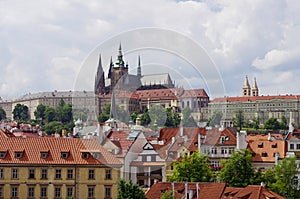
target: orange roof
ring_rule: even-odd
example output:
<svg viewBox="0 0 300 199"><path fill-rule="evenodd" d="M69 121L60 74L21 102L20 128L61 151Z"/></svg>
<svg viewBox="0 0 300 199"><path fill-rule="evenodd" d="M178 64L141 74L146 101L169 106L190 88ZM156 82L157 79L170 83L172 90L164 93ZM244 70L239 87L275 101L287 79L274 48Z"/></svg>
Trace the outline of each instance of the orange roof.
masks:
<svg viewBox="0 0 300 199"><path fill-rule="evenodd" d="M0 138L1 148L7 150L8 153L6 154L5 158L0 158L0 164L56 164L60 165L64 164L85 165L91 164L102 165L119 165L122 163L117 159L110 153L103 148L99 143L92 139L58 138L49 137L45 138L38 138L34 137L26 138L21 138L13 137L11 138ZM91 152L98 151L100 155L97 159L90 155L89 158L82 158L81 151L85 150L91 150ZM22 151L23 153L22 158L15 158L15 151ZM42 152L48 152L48 156L46 158L42 158L41 155ZM61 158L61 153L68 153L68 156L65 158Z"/></svg>
<svg viewBox="0 0 300 199"><path fill-rule="evenodd" d="M199 182L198 184L198 188L199 198L204 199L217 199L221 198L221 196L227 184L223 183L215 183ZM149 190L146 194L147 199L159 199L164 192L167 191L172 191L172 183L170 182L160 182L153 184ZM174 190L176 190L175 194L175 198L183 198L185 195L185 183L181 182L175 182L174 185ZM193 198L197 198L197 187L196 183L189 182L188 184L187 182L187 189L194 190L193 194L194 192Z"/></svg>
<svg viewBox="0 0 300 199"><path fill-rule="evenodd" d="M207 98L209 97L204 89L193 89L191 90L184 90L183 94L179 97L181 98L185 98L198 97L203 97Z"/></svg>
<svg viewBox="0 0 300 199"><path fill-rule="evenodd" d="M246 199L263 199L267 198L278 199L285 199L285 198L263 187L258 185L250 185L246 187L241 189L237 189L235 188L231 189L232 191L228 193L228 191L226 194L227 189L227 187L225 191L222 198L228 198L237 199L241 198ZM237 191L239 192L236 192ZM233 197L230 197L231 196Z"/></svg>
<svg viewBox="0 0 300 199"><path fill-rule="evenodd" d="M107 136L107 138L111 140L116 146L121 148L121 150L120 154L116 155L118 157L124 157L132 144L133 144L134 140L128 140L127 137L129 136L129 132L119 131L111 131Z"/></svg>
<svg viewBox="0 0 300 199"><path fill-rule="evenodd" d="M279 152L280 158L284 158L285 153L286 151L285 146L285 142L281 134L272 134L272 136L268 141L269 135L258 135L248 134L247 137L248 143L248 147L251 151L255 153L255 156L253 156L252 161L255 162L275 162L275 158L274 155Z"/></svg>
<svg viewBox="0 0 300 199"><path fill-rule="evenodd" d="M263 199L267 198L278 199L285 199L285 198L263 187L256 185L250 185L244 188L226 187L226 183L220 183L198 182L198 198L205 199L236 199L240 198L247 199ZM195 199L197 198L197 182L192 182L194 183L189 182L186 187L184 182L175 182L172 187L172 182L160 182L153 184L146 194L147 199L159 199L165 191L172 191L173 187L175 191L175 198L184 198L186 193L186 189L193 190L193 194L192 198Z"/></svg>
<svg viewBox="0 0 300 199"><path fill-rule="evenodd" d="M254 96L236 97L232 97L216 98L211 101L212 103L219 102L248 102L246 101L252 102L266 100L280 99L284 100L288 99L293 100L298 100L300 99L300 95L277 95L275 96Z"/></svg>
<svg viewBox="0 0 300 199"><path fill-rule="evenodd" d="M157 89L153 90L142 90L136 91L140 99L145 99L143 100L150 98L152 100L158 99L173 100L177 99L176 93L177 93L176 89Z"/></svg>

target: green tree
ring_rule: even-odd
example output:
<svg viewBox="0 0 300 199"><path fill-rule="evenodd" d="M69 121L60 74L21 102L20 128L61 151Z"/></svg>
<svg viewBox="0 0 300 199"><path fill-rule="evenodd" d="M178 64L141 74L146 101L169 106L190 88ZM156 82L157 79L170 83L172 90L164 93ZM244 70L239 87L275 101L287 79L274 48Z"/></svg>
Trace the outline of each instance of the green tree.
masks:
<svg viewBox="0 0 300 199"><path fill-rule="evenodd" d="M6 113L4 109L0 106L0 121L4 119L6 119Z"/></svg>
<svg viewBox="0 0 300 199"><path fill-rule="evenodd" d="M215 111L212 115L207 124L207 126L211 126L213 127L217 125L220 125L221 120L223 115L222 112L218 111Z"/></svg>
<svg viewBox="0 0 300 199"><path fill-rule="evenodd" d="M49 135L54 134L52 133L57 132L61 133L61 129L63 129L63 128L61 123L56 121L51 121L53 122L50 122L43 126L42 130L43 130Z"/></svg>
<svg viewBox="0 0 300 199"><path fill-rule="evenodd" d="M39 104L34 112L35 118L36 120L43 121L45 120L45 116L46 106L42 104Z"/></svg>
<svg viewBox="0 0 300 199"><path fill-rule="evenodd" d="M21 122L25 122L29 120L29 111L27 106L22 104L17 104L14 108L13 113L12 111L13 115L13 119L15 120L19 120Z"/></svg>
<svg viewBox="0 0 300 199"><path fill-rule="evenodd" d="M163 126L165 123L167 118L167 114L166 113L162 107L158 105L154 105L156 106L152 106L149 110L149 115L151 119L151 125L152 125L156 122L158 126Z"/></svg>
<svg viewBox="0 0 300 199"><path fill-rule="evenodd" d="M144 125L145 126L150 124L151 120L149 113L149 110L147 109L145 109L143 113L140 117L141 121L141 125Z"/></svg>
<svg viewBox="0 0 300 199"><path fill-rule="evenodd" d="M66 104L63 99L61 99L58 105L55 110L56 112L56 121L59 121L63 123L64 124L72 121L73 119L72 109L72 105L70 104Z"/></svg>
<svg viewBox="0 0 300 199"><path fill-rule="evenodd" d="M246 187L247 185L254 184L258 184L261 182L261 178L260 173L256 173L253 167L252 162L252 155L246 150L243 150L239 151L234 151L234 152L231 156L226 162L222 162L222 166L224 166L219 173L219 177L222 182L228 183L229 186L238 187Z"/></svg>
<svg viewBox="0 0 300 199"><path fill-rule="evenodd" d="M281 122L279 123L280 127L280 129L287 130L288 128L287 120L285 116L282 116L281 118Z"/></svg>
<svg viewBox="0 0 300 199"><path fill-rule="evenodd" d="M182 114L182 122L183 126L188 127L197 127L197 124L193 118L191 114L191 109L188 107L187 107L183 109Z"/></svg>
<svg viewBox="0 0 300 199"><path fill-rule="evenodd" d="M171 175L168 179L169 181L184 182L207 182L211 181L212 177L212 173L211 169L207 155L206 155L202 153L194 152L190 157L186 156L185 155L181 161L176 161L174 167L174 169Z"/></svg>
<svg viewBox="0 0 300 199"><path fill-rule="evenodd" d="M265 122L264 127L265 129L272 130L276 130L280 129L280 124L277 120L276 118L270 118Z"/></svg>
<svg viewBox="0 0 300 199"><path fill-rule="evenodd" d="M102 109L101 112L98 117L98 121L102 123L108 120L110 116L110 107L111 105L109 104L105 104Z"/></svg>
<svg viewBox="0 0 300 199"><path fill-rule="evenodd" d="M123 179L120 179L118 182L118 190L117 199L146 199L144 191L136 184L133 184L133 182L131 180L127 182Z"/></svg>
<svg viewBox="0 0 300 199"><path fill-rule="evenodd" d="M46 106L45 113L45 117L46 123L48 123L54 121L55 121L56 116L56 112L54 108L52 107Z"/></svg>
<svg viewBox="0 0 300 199"><path fill-rule="evenodd" d="M267 187L271 189L273 191L287 198L300 198L300 188L299 183L296 176L295 176L298 172L296 160L296 157L291 157L289 158L285 158L276 165L275 168L269 169L266 173L264 177Z"/></svg>
<svg viewBox="0 0 300 199"><path fill-rule="evenodd" d="M165 111L167 116L165 124L166 127L177 127L180 123L181 119L179 114L175 111L171 109L173 108L166 108Z"/></svg>
<svg viewBox="0 0 300 199"><path fill-rule="evenodd" d="M245 123L243 111L242 110L238 110L236 113L234 118L232 119L234 127L238 127L239 130L241 130Z"/></svg>
<svg viewBox="0 0 300 199"><path fill-rule="evenodd" d="M73 109L73 117L75 120L80 119L85 122L87 121L88 117L88 110L86 109Z"/></svg>

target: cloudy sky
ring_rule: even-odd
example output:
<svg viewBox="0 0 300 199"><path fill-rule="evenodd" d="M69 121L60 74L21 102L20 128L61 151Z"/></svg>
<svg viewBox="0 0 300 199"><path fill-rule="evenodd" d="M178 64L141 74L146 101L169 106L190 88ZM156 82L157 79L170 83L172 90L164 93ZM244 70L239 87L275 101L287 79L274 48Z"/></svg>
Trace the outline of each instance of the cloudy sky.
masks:
<svg viewBox="0 0 300 199"><path fill-rule="evenodd" d="M86 75L92 87L97 61L97 55L101 52L104 69L110 58L109 52L114 52L113 57L117 56L118 43L121 42L129 64L135 65L137 54L141 55L145 67L144 73L170 72L178 85L206 88L211 96L215 97L224 96L241 96L241 89L245 76L248 75L251 85L255 76L262 95L286 94L300 94L300 68L298 64L300 60L300 1L278 0L243 0L184 1L166 0L114 0L110 1L88 0L83 1L79 0L46 0L42 1L34 0L21 1L13 0L0 0L0 97L5 98L43 91L64 90L74 90L77 80ZM150 30L164 30L162 34L168 37L159 37L159 45L151 46L151 42L155 43L155 38L147 31L140 37L147 41L147 45L134 37L138 31L145 29ZM215 91L211 85L216 81L225 88L223 93ZM192 47L188 50L193 57L188 57L185 47L197 44L197 47ZM210 58L211 62L200 63L198 59L205 59ZM178 41L184 39L188 43L177 45L176 37ZM200 74L198 78L193 71L195 67ZM216 76L210 76L207 71L211 71ZM167 47L176 44L177 49ZM107 53L103 52L103 48L108 48ZM160 47L164 46L162 51L158 54ZM87 64L92 70L85 69ZM179 46L182 52L177 52ZM88 62L89 57L94 60ZM219 80L214 79L219 76Z"/></svg>

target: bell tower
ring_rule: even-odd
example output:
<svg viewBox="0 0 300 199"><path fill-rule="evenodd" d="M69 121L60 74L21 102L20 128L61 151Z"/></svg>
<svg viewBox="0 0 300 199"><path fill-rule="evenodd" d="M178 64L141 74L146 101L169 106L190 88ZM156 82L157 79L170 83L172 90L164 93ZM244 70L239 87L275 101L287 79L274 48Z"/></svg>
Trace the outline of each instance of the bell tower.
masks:
<svg viewBox="0 0 300 199"><path fill-rule="evenodd" d="M256 78L254 78L254 83L252 89L252 96L258 96L259 94L259 90L257 85Z"/></svg>
<svg viewBox="0 0 300 199"><path fill-rule="evenodd" d="M111 60L110 67L110 69L108 77L111 78L111 85L110 90L111 92L116 85L117 85L119 80L124 76L128 74L128 64L125 64L124 60L123 59L121 43L120 43L118 56L116 62L114 63L113 64ZM118 83L121 84L121 83L122 82Z"/></svg>
<svg viewBox="0 0 300 199"><path fill-rule="evenodd" d="M251 96L251 88L249 84L248 78L246 75L244 83L242 90L242 95L243 97L250 96Z"/></svg>

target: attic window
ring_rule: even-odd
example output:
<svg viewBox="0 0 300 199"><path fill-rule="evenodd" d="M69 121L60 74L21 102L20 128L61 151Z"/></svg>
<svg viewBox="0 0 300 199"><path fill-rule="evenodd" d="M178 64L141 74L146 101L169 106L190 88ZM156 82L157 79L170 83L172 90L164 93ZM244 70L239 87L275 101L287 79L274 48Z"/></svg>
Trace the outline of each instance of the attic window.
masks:
<svg viewBox="0 0 300 199"><path fill-rule="evenodd" d="M61 158L65 159L68 158L69 154L69 152L61 152Z"/></svg>
<svg viewBox="0 0 300 199"><path fill-rule="evenodd" d="M260 155L263 157L267 157L269 155L265 152L264 152Z"/></svg>
<svg viewBox="0 0 300 199"><path fill-rule="evenodd" d="M89 158L89 153L87 152L82 152L81 156L83 156L81 157L85 159Z"/></svg>
<svg viewBox="0 0 300 199"><path fill-rule="evenodd" d="M18 151L16 152L15 153L15 158L20 159L18 158L22 158L23 154L23 152L22 151Z"/></svg>
<svg viewBox="0 0 300 199"><path fill-rule="evenodd" d="M276 143L272 145L272 148L277 148L277 143Z"/></svg>
<svg viewBox="0 0 300 199"><path fill-rule="evenodd" d="M48 157L48 152L44 152L46 151L39 153L41 154L41 158L45 159L46 158Z"/></svg>
<svg viewBox="0 0 300 199"><path fill-rule="evenodd" d="M5 157L7 153L7 151L0 151L0 158L5 158Z"/></svg>
<svg viewBox="0 0 300 199"><path fill-rule="evenodd" d="M258 146L258 148L263 148L263 143L259 143Z"/></svg>

